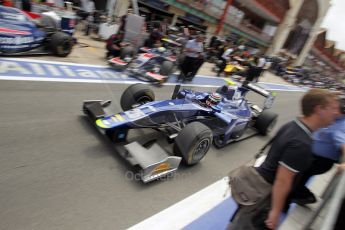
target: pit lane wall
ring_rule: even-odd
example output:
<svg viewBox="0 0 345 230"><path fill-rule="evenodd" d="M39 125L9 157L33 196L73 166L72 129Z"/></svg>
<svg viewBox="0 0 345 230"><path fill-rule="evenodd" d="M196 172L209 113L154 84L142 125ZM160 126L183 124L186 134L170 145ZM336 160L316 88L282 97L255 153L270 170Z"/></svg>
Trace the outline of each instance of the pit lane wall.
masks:
<svg viewBox="0 0 345 230"><path fill-rule="evenodd" d="M143 82L129 76L124 72L114 71L111 67L107 66L91 65L71 63L46 61L22 58L0 58L0 79L5 80L20 80L43 81L77 82L109 83L134 84L132 83ZM202 87L218 87L226 84L222 78L211 76L201 76L199 75L194 78L192 82L185 83L182 85ZM305 89L299 87L280 84L276 84L260 82L261 86L268 90L281 91L305 91ZM174 73L164 85L175 85L177 79Z"/></svg>
<svg viewBox="0 0 345 230"><path fill-rule="evenodd" d="M147 219L129 228L129 230L160 229L186 229L190 230L195 229L225 229L231 217L234 213L237 207L236 204L230 196L230 190L227 182L227 178L223 178L200 191L183 200Z"/></svg>

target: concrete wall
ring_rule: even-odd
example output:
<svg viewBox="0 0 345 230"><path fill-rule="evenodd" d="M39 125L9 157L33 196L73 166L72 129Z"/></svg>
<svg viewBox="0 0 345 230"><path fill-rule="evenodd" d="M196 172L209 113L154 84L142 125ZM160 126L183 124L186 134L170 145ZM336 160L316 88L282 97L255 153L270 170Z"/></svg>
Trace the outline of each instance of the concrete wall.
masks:
<svg viewBox="0 0 345 230"><path fill-rule="evenodd" d="M130 1L128 0L116 0L115 2L114 11L114 15L118 17L120 17L126 14L127 14L130 3Z"/></svg>
<svg viewBox="0 0 345 230"><path fill-rule="evenodd" d="M323 20L330 6L330 1L328 0L316 0L318 1L319 13L318 17L310 33L309 37L304 46L295 63L296 65L300 65L303 64L315 41L320 30L320 27Z"/></svg>
<svg viewBox="0 0 345 230"><path fill-rule="evenodd" d="M283 47L291 31L295 26L298 14L304 2L305 1L311 1L311 0L290 0L290 8L286 14L282 22L279 26L275 35L272 43L267 52L268 55L274 55L279 53ZM318 15L317 19L312 27L311 31L307 40L304 45L302 50L296 59L294 64L299 65L303 64L314 43L315 40L320 29L320 26L330 6L330 0L312 0L313 1L317 1L318 5Z"/></svg>
<svg viewBox="0 0 345 230"><path fill-rule="evenodd" d="M290 8L287 12L281 24L279 25L271 45L267 51L268 56L269 55L274 55L280 52L287 39L289 34L294 27L296 22L297 16L303 4L303 0L290 0Z"/></svg>

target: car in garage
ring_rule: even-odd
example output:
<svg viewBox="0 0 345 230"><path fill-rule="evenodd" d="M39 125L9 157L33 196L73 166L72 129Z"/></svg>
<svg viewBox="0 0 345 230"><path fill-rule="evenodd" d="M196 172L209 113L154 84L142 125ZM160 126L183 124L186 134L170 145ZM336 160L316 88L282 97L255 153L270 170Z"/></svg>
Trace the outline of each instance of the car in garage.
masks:
<svg viewBox="0 0 345 230"><path fill-rule="evenodd" d="M114 69L119 70L124 70L128 75L147 82L160 84L166 82L171 74L178 69L180 55L182 50L181 44L171 39L167 38L163 38L161 41L163 46L155 48L141 47L139 50L139 54L134 55L135 52L131 46L127 46L122 48L121 53L119 57L114 57L108 60L108 62Z"/></svg>
<svg viewBox="0 0 345 230"><path fill-rule="evenodd" d="M56 25L56 20L48 15L43 15L33 20L28 14L16 8L0 6L0 56L28 55L39 54L53 54L61 57L65 57L71 53L74 42L72 36L61 31Z"/></svg>
<svg viewBox="0 0 345 230"><path fill-rule="evenodd" d="M160 84L166 82L173 71L174 67L174 60L172 58L164 56L159 50L159 48L153 49L144 53L139 53L136 57L132 58L127 55L123 54L119 57L112 58L108 61L114 68L118 70L122 68L129 76L134 77L143 81ZM130 50L126 46L125 51Z"/></svg>

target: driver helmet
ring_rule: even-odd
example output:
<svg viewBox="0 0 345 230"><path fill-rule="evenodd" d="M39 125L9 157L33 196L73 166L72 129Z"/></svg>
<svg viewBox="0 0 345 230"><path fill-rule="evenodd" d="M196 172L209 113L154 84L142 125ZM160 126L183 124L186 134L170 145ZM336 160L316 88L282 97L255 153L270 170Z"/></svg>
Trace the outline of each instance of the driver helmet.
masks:
<svg viewBox="0 0 345 230"><path fill-rule="evenodd" d="M160 47L156 50L158 50L158 52L162 53L166 51L166 48L164 47Z"/></svg>
<svg viewBox="0 0 345 230"><path fill-rule="evenodd" d="M219 103L220 102L222 101L222 96L218 93L211 93L208 97L206 101L206 105L210 106L211 107L217 106Z"/></svg>

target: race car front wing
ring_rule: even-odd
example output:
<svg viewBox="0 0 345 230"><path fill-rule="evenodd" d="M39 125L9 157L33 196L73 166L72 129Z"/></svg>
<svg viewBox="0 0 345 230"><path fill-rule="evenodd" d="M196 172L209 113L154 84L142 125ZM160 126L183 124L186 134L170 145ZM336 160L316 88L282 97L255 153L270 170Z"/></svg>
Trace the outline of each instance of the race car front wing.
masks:
<svg viewBox="0 0 345 230"><path fill-rule="evenodd" d="M178 169L180 163L182 158L177 156L172 156L167 153L161 146L154 142L149 148L140 143L144 140L139 141L127 142L128 141L116 143L112 141L114 145L116 152L120 155L133 166L139 170L138 172L141 179L144 183L146 183L171 174ZM88 101L84 101L83 106L83 111L84 113L98 129L101 133L106 134L106 130L100 128L96 124L97 119L111 115L106 113L105 108L110 105L111 101L93 100Z"/></svg>

